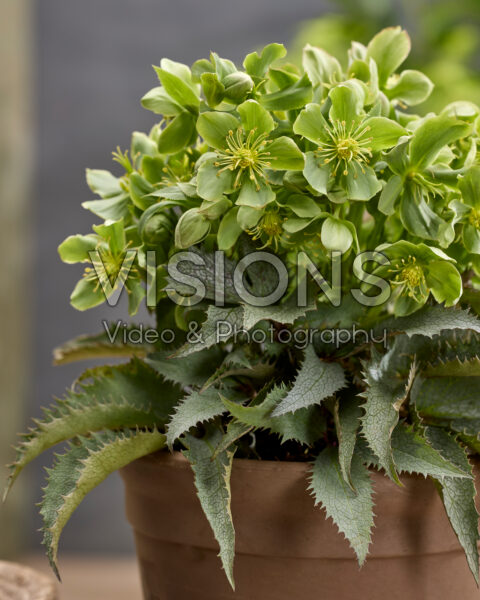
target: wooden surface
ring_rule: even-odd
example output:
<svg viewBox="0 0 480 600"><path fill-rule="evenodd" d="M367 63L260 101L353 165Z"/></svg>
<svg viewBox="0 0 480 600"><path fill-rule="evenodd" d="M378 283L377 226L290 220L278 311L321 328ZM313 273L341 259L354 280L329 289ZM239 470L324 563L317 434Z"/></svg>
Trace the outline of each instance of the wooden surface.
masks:
<svg viewBox="0 0 480 600"><path fill-rule="evenodd" d="M75 556L60 556L59 565L62 583L58 584L59 600L142 600L141 587L135 557L131 557ZM26 557L20 562L40 572L52 576L47 559L40 555Z"/></svg>
<svg viewBox="0 0 480 600"><path fill-rule="evenodd" d="M0 598L3 600L58 600L58 597L54 582L51 578L23 565L7 562L0 561Z"/></svg>

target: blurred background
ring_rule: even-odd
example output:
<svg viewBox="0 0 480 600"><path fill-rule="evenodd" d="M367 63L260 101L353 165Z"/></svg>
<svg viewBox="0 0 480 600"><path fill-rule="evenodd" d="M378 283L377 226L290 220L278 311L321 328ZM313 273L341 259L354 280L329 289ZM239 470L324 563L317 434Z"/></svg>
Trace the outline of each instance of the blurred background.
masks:
<svg viewBox="0 0 480 600"><path fill-rule="evenodd" d="M101 318L126 317L126 310L103 307L81 314L69 307L68 297L80 274L77 268L61 264L55 248L68 234L88 232L95 218L81 208L81 202L92 198L84 180L84 167L111 168L111 152L117 145L128 148L132 129L148 131L156 117L140 107L139 98L157 83L151 66L165 56L189 64L213 50L241 64L244 54L273 41L285 43L291 51L290 60L300 61L302 46L307 42L343 56L352 38L365 43L383 26L402 24L410 33L414 47L407 66L424 70L436 84L435 92L422 110L436 109L458 97L480 103L480 0L247 0L174 0L84 0L78 3L67 0L0 0L0 126L0 251L3 259L0 292L0 385L0 463L11 461L14 433L25 428L31 416L37 416L53 395L60 395L86 365L51 367L51 351L56 345L79 334L101 330ZM123 490L118 476L113 476L86 500L64 532L62 554L89 552L108 555L133 553L132 539L123 514ZM39 523L33 504L39 500L45 459L29 468L17 489L0 512L0 559L40 551Z"/></svg>

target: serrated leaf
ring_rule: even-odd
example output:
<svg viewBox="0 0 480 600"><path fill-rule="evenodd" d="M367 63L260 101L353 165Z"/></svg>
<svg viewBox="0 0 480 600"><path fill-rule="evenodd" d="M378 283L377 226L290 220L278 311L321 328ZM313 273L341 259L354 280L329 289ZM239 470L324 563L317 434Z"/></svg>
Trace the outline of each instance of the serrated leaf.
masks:
<svg viewBox="0 0 480 600"><path fill-rule="evenodd" d="M57 555L60 536L64 527L85 496L102 482L107 476L137 459L163 448L165 444L165 436L156 431L140 431L132 432L128 431L122 432L105 432L93 435L89 438L80 438L77 444L70 446L66 453L57 457L53 469L48 470L47 484L40 511L43 519L44 544L52 567L58 577Z"/></svg>
<svg viewBox="0 0 480 600"><path fill-rule="evenodd" d="M356 554L360 565L364 563L371 540L371 532L373 525L373 512L372 485L368 470L363 464L360 456L354 455L351 465L351 480L356 491L354 492L343 479L336 449L328 446L317 458L314 463L310 487L315 499L315 504L321 504L326 511L328 517L332 519L339 529L346 537Z"/></svg>
<svg viewBox="0 0 480 600"><path fill-rule="evenodd" d="M453 308L445 308L442 306L428 306L406 317L390 318L381 323L376 330L381 331L386 330L403 332L410 337L417 335L425 336L430 338L447 330L469 330L480 333L480 320L476 316L465 310Z"/></svg>
<svg viewBox="0 0 480 600"><path fill-rule="evenodd" d="M393 457L399 472L415 473L436 478L452 477L459 478L471 478L470 474L443 457L436 449L429 444L427 440L423 437L410 426L410 427L402 423L397 426L392 435L392 445Z"/></svg>
<svg viewBox="0 0 480 600"><path fill-rule="evenodd" d="M213 456L214 458L220 453L229 450L232 445L245 435L254 429L253 426L249 426L233 418L227 425L227 429L220 441L215 449Z"/></svg>
<svg viewBox="0 0 480 600"><path fill-rule="evenodd" d="M440 362L434 365L430 365L421 373L426 377L480 377L480 359L477 357L470 360L463 361L458 358L445 362Z"/></svg>
<svg viewBox="0 0 480 600"><path fill-rule="evenodd" d="M17 454L16 461L10 467L11 472L5 493L5 496L21 472L28 464L49 448L74 437L105 429L118 429L128 427L164 426L168 420L175 404L181 396L180 390L165 381L151 369L136 358L131 363L88 371L83 375L85 379L72 390L68 391L63 400L59 400L51 408L44 410L43 418L35 421L36 427L25 434L16 449Z"/></svg>
<svg viewBox="0 0 480 600"><path fill-rule="evenodd" d="M166 380L180 385L184 387L192 385L201 387L208 380L209 374L221 364L224 354L218 347L214 347L193 354L187 357L170 357L170 353L166 351L150 354L144 361L163 376Z"/></svg>
<svg viewBox="0 0 480 600"><path fill-rule="evenodd" d="M471 466L464 449L456 442L454 438L441 428L426 427L426 436L430 444L445 458L462 470L472 475L472 479L463 479L447 477L437 481L441 497L451 524L465 552L469 567L478 585L478 575L479 563L478 542L480 538L478 531L478 513L476 509L475 500L476 493Z"/></svg>
<svg viewBox="0 0 480 600"><path fill-rule="evenodd" d="M242 329L243 319L243 307L239 306L230 308L219 308L213 305L209 305L207 312L207 319L202 325L199 331L190 336L190 340L176 352L175 356L184 357L211 347L221 342L225 342Z"/></svg>
<svg viewBox="0 0 480 600"><path fill-rule="evenodd" d="M97 334L88 334L79 336L53 349L54 365L67 364L76 361L98 358L136 356L143 358L148 352L152 352L154 348L153 344L143 343L124 343L124 335L128 337L132 332L138 330L137 326L132 325L127 328L122 328L121 334L119 334L121 323L115 323L107 324L105 321L105 327L108 331L105 330Z"/></svg>
<svg viewBox="0 0 480 600"><path fill-rule="evenodd" d="M294 301L288 301L283 304L275 305L264 307L258 307L251 305L244 305L243 327L248 331L254 327L259 322L263 320L269 320L277 322L284 325L288 324L292 324L298 319L305 316L307 312L312 310L316 307L313 304L306 307L298 307Z"/></svg>
<svg viewBox="0 0 480 600"><path fill-rule="evenodd" d="M314 405L318 405L325 399L331 396L346 385L345 373L342 367L337 363L331 363L321 360L316 354L313 346L309 345L306 350L304 359L300 367L293 385L283 400L281 400L272 413L272 416L278 416Z"/></svg>
<svg viewBox="0 0 480 600"><path fill-rule="evenodd" d="M400 408L408 395L411 381L398 380L391 363L396 359L394 347L386 354L380 357L375 354L365 368L364 379L368 387L362 395L366 400L363 406L364 413L361 419L362 425L362 432L372 450L378 457L381 465L392 480L399 483L392 452L391 441L392 432L398 423Z"/></svg>
<svg viewBox="0 0 480 600"><path fill-rule="evenodd" d="M226 409L220 398L219 391L212 387L202 392L198 391L194 391L184 397L176 407L171 419L167 426L167 444L171 448L176 440L182 435L187 432L193 427L200 423L204 423L224 413Z"/></svg>
<svg viewBox="0 0 480 600"><path fill-rule="evenodd" d="M312 446L321 436L325 429L325 421L320 412L318 406L312 406L296 411L294 415L290 413L279 416L272 416L273 409L288 395L288 389L283 386L273 387L261 403L247 406L233 402L222 396L222 400L225 406L236 419L245 425L257 429L266 429L281 436L282 444L288 440L294 440L301 444Z"/></svg>
<svg viewBox="0 0 480 600"><path fill-rule="evenodd" d="M360 426L360 421L362 413L358 398L343 398L336 401L334 409L334 417L339 447L339 462L342 475L346 483L353 489L353 483L351 477L351 463L354 453L357 437L357 433Z"/></svg>
<svg viewBox="0 0 480 600"><path fill-rule="evenodd" d="M470 420L475 426L480 420L480 377L435 377L417 381L413 390L412 397L421 416L429 421L457 422L457 428L460 421L466 426Z"/></svg>
<svg viewBox="0 0 480 600"><path fill-rule="evenodd" d="M211 526L216 539L220 547L220 556L224 570L233 589L235 589L233 574L233 568L235 541L235 533L232 521L230 479L233 462L234 452L225 451L217 454L214 459L214 452L221 438L221 434L218 430L208 431L202 440L189 435L185 436L185 444L187 448L183 453L189 461L194 472L197 494L205 514Z"/></svg>

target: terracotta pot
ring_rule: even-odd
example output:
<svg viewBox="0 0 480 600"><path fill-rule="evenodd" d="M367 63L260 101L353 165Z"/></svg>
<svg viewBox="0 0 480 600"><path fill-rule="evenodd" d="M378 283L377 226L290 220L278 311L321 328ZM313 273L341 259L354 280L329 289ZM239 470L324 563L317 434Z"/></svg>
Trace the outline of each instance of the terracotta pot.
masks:
<svg viewBox="0 0 480 600"><path fill-rule="evenodd" d="M17 564L5 562L0 562L0 596L1 600L58 600L55 585L50 578L40 574L29 568Z"/></svg>
<svg viewBox="0 0 480 600"><path fill-rule="evenodd" d="M376 524L370 556L361 570L347 542L306 491L306 463L235 460L232 475L232 512L236 531L235 594L230 588L217 556L218 548L194 490L193 476L187 461L179 454L158 453L137 461L121 471L126 487L127 516L134 529L146 600L339 600L357 598L363 600L478 600L479 593L433 483L420 477L403 477L405 488L399 488L380 473L371 473L375 481Z"/></svg>

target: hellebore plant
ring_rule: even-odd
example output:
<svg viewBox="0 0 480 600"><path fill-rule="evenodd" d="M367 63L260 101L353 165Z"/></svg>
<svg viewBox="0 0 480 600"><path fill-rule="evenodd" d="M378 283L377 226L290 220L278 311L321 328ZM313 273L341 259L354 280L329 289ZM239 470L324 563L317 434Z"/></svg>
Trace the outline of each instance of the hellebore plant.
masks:
<svg viewBox="0 0 480 600"><path fill-rule="evenodd" d="M396 483L402 473L418 473L434 480L474 577L478 580L478 520L471 460L480 450L480 169L477 147L479 108L460 100L437 114L418 115L409 108L426 100L434 85L420 71L397 71L411 49L408 35L398 27L381 31L367 46L354 42L343 63L314 46L305 47L302 70L285 62L285 47L274 43L245 57L242 69L215 54L188 66L164 59L156 70L161 85L146 94L141 103L162 118L148 134L134 132L130 151L113 153L123 172L118 176L99 170L87 170L87 183L100 198L83 204L102 221L91 234L70 236L58 248L64 262L85 264L86 270L70 299L79 311L117 300L124 287L132 316L143 301L156 320L155 333L170 332L170 344L159 336L133 343L115 336L119 325L112 324L101 334L81 336L54 351L57 364L103 356L130 357L127 363L89 368L63 398L50 407L19 442L9 487L26 465L46 449L70 441L49 472L41 509L47 553L55 570L60 532L85 495L115 470L147 454L164 449L182 451L192 465L201 503L219 544L221 561L232 586L235 535L230 507L230 479L233 457L310 462L310 492L347 538L362 565L368 553L374 521L374 501L369 469L380 469ZM360 329L364 336L334 336L338 343L329 343L323 333Z"/></svg>

